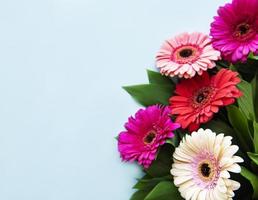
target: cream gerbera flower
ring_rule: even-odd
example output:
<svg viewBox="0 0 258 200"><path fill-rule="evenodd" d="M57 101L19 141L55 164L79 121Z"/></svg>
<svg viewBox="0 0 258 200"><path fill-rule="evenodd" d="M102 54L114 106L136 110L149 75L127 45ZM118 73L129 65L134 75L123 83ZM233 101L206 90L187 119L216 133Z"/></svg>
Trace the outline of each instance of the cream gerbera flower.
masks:
<svg viewBox="0 0 258 200"><path fill-rule="evenodd" d="M186 135L182 140L178 148L177 147L173 156L174 162L172 166L171 173L174 177L174 184L178 187L181 194L186 200L230 200L234 195L233 191L239 189L240 183L229 179L230 175L229 172L240 173L241 169L237 163L243 162L243 158L233 155L238 151L239 147L231 144L232 137L221 134L216 135L215 133L208 129L204 130L200 129L196 132L194 132L190 135Z"/></svg>

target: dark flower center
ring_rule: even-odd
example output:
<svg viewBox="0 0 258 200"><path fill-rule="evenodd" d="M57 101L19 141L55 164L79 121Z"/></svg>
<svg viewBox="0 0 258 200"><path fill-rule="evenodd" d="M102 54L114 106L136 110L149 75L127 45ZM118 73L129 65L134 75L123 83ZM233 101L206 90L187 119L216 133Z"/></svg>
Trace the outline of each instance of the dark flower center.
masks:
<svg viewBox="0 0 258 200"><path fill-rule="evenodd" d="M186 58L190 57L193 53L193 50L191 49L184 49L180 51L179 54L181 57Z"/></svg>
<svg viewBox="0 0 258 200"><path fill-rule="evenodd" d="M204 88L201 90L196 94L195 101L200 104L201 103L203 103L208 97L210 93L210 88Z"/></svg>
<svg viewBox="0 0 258 200"><path fill-rule="evenodd" d="M196 101L199 103L201 103L205 98L204 94L202 93L200 94L196 97Z"/></svg>
<svg viewBox="0 0 258 200"><path fill-rule="evenodd" d="M156 133L154 131L150 131L145 137L144 139L144 143L148 144L152 143L156 136Z"/></svg>
<svg viewBox="0 0 258 200"><path fill-rule="evenodd" d="M238 29L241 35L243 35L247 33L248 33L248 32L250 28L251 27L247 24L240 24L238 27Z"/></svg>
<svg viewBox="0 0 258 200"><path fill-rule="evenodd" d="M234 37L239 40L241 41L245 41L254 37L255 37L256 33L254 26L252 26L252 24L244 22L245 23L242 23L236 26L233 36Z"/></svg>
<svg viewBox="0 0 258 200"><path fill-rule="evenodd" d="M204 163L200 166L200 168L201 174L205 177L209 177L211 173L211 169L209 165L210 164Z"/></svg>
<svg viewBox="0 0 258 200"><path fill-rule="evenodd" d="M195 108L201 107L207 103L212 97L214 89L211 87L204 87L198 90L193 94L192 101L192 106Z"/></svg>

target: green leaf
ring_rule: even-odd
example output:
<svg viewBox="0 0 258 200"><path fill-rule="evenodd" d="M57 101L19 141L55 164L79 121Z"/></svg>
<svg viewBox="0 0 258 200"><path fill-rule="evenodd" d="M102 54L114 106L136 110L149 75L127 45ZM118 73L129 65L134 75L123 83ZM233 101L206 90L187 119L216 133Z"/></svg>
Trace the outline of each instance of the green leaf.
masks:
<svg viewBox="0 0 258 200"><path fill-rule="evenodd" d="M252 89L252 85L246 81L242 80L241 81L237 86L242 92L244 94L241 97L237 99L238 104L240 109L245 115L247 119L253 120L254 118L254 107L253 102Z"/></svg>
<svg viewBox="0 0 258 200"><path fill-rule="evenodd" d="M216 64L217 68L221 68L221 67L225 68L229 68L230 64L231 63L227 63L229 62L222 60L218 60L220 61L216 61Z"/></svg>
<svg viewBox="0 0 258 200"><path fill-rule="evenodd" d="M172 181L162 181L164 182L160 182L144 199L145 200L180 200L183 198L180 195L179 191L178 193L178 188L174 185Z"/></svg>
<svg viewBox="0 0 258 200"><path fill-rule="evenodd" d="M179 129L173 131L174 133L174 137L167 140L168 141L166 142L171 144L176 148L179 144L181 140L181 138Z"/></svg>
<svg viewBox="0 0 258 200"><path fill-rule="evenodd" d="M248 57L249 59L258 60L258 55L254 55L253 53L254 52L250 53Z"/></svg>
<svg viewBox="0 0 258 200"><path fill-rule="evenodd" d="M237 66L236 67L238 71L243 79L249 82L252 80L255 75L256 71L257 73L258 67L257 68L258 63L257 60L249 59L245 62L243 63L240 62L233 65Z"/></svg>
<svg viewBox="0 0 258 200"><path fill-rule="evenodd" d="M252 84L253 99L254 105L254 109L255 117L257 118L255 118L258 123L258 73L256 73L256 75L252 81L251 85Z"/></svg>
<svg viewBox="0 0 258 200"><path fill-rule="evenodd" d="M135 184L133 188L135 189L144 190L152 190L159 182L163 181L167 181L171 180L172 182L172 177L173 176L169 175L164 177L150 178L146 178L146 176L141 179Z"/></svg>
<svg viewBox="0 0 258 200"><path fill-rule="evenodd" d="M253 153L249 152L247 152L248 155L251 160L258 166L258 154Z"/></svg>
<svg viewBox="0 0 258 200"><path fill-rule="evenodd" d="M245 177L245 178L249 180L252 185L254 191L253 196L254 199L258 199L258 177L254 174L244 167L241 167L241 175Z"/></svg>
<svg viewBox="0 0 258 200"><path fill-rule="evenodd" d="M253 123L254 135L254 140L253 140L255 152L258 153L258 123L254 121Z"/></svg>
<svg viewBox="0 0 258 200"><path fill-rule="evenodd" d="M236 106L232 105L227 107L228 115L229 120L235 131L236 135L237 136L244 151L248 152L252 151L252 147L253 143L250 131L249 130L247 118L245 116Z"/></svg>
<svg viewBox="0 0 258 200"><path fill-rule="evenodd" d="M173 160L172 156L174 151L174 147L170 144L164 144L160 149L158 153L158 155L156 159L151 165L147 170L146 168L146 173L153 177L162 177L170 175L170 171L172 164Z"/></svg>
<svg viewBox="0 0 258 200"><path fill-rule="evenodd" d="M238 72L237 71L237 69L235 65L231 64L229 67L230 70Z"/></svg>
<svg viewBox="0 0 258 200"><path fill-rule="evenodd" d="M235 134L233 129L227 124L221 120L219 119L215 119L217 120L212 120L207 123L202 125L201 127L205 129L210 129L218 134L220 133L224 133L225 135L232 136L236 136L233 134Z"/></svg>
<svg viewBox="0 0 258 200"><path fill-rule="evenodd" d="M148 190L139 190L135 192L130 199L131 200L142 200L147 196L150 191Z"/></svg>
<svg viewBox="0 0 258 200"><path fill-rule="evenodd" d="M123 87L137 102L144 106L148 106L158 104L168 105L169 103L169 98L172 96L173 92L173 85L168 85L148 84L142 84L144 85L127 86Z"/></svg>
<svg viewBox="0 0 258 200"><path fill-rule="evenodd" d="M173 81L169 78L168 77L163 75L158 72L153 71L149 70L147 70L148 78L150 83L153 84L169 85L173 84Z"/></svg>

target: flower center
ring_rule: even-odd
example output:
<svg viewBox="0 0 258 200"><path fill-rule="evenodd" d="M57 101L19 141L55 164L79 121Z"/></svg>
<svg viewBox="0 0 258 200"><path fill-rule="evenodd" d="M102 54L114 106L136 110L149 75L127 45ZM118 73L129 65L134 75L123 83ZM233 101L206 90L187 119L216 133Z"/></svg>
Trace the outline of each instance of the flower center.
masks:
<svg viewBox="0 0 258 200"><path fill-rule="evenodd" d="M171 61L172 60L178 63L183 64L188 63L192 63L196 61L198 59L201 52L199 48L200 47L198 47L191 45L186 45L184 46L179 47L172 53L171 57Z"/></svg>
<svg viewBox="0 0 258 200"><path fill-rule="evenodd" d="M152 131L150 131L144 138L144 143L147 144L151 144L154 140L156 136L156 132Z"/></svg>
<svg viewBox="0 0 258 200"><path fill-rule="evenodd" d="M245 23L242 23L236 26L235 30L233 34L233 37L241 41L245 41L249 39L254 37L256 34L256 32L252 25L248 24L250 23L243 22Z"/></svg>
<svg viewBox="0 0 258 200"><path fill-rule="evenodd" d="M248 33L248 32L250 28L251 27L247 24L240 24L238 28L239 31L241 35L243 35L247 33Z"/></svg>
<svg viewBox="0 0 258 200"><path fill-rule="evenodd" d="M214 178L214 174L215 170L213 165L211 161L207 160L203 160L205 161L200 162L198 166L198 172L199 176L204 182L212 180Z"/></svg>
<svg viewBox="0 0 258 200"><path fill-rule="evenodd" d="M193 50L191 49L182 49L179 53L180 56L184 58L190 57L193 53Z"/></svg>
<svg viewBox="0 0 258 200"><path fill-rule="evenodd" d="M195 92L193 96L193 104L192 104L195 108L200 106L203 105L209 101L211 97L213 92L213 88L211 87L205 87Z"/></svg>
<svg viewBox="0 0 258 200"><path fill-rule="evenodd" d="M203 188L208 188L212 189L212 188L216 187L218 179L219 179L220 175L221 168L218 161L214 155L214 154L204 149L198 154L196 158L195 157L192 164L193 170L193 179L197 185L201 186Z"/></svg>
<svg viewBox="0 0 258 200"><path fill-rule="evenodd" d="M196 101L199 103L200 103L205 99L205 95L206 94L202 93L200 94L196 97Z"/></svg>
<svg viewBox="0 0 258 200"><path fill-rule="evenodd" d="M211 169L208 163L203 163L200 167L201 174L205 177L209 177L211 173Z"/></svg>

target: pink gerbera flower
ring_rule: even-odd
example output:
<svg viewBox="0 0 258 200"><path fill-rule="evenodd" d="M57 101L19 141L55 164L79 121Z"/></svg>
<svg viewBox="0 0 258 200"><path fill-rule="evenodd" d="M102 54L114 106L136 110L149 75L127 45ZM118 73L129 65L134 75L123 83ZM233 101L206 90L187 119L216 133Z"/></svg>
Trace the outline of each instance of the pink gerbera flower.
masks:
<svg viewBox="0 0 258 200"><path fill-rule="evenodd" d="M221 52L223 57L229 61L233 62L240 61L245 61L247 58L249 53L252 52L256 54L258 53L258 0L233 0L232 3L228 3L224 6L218 9L218 16L214 17L214 21L211 25L210 35L212 36L212 41L213 47Z"/></svg>
<svg viewBox="0 0 258 200"><path fill-rule="evenodd" d="M241 80L237 77L238 73L230 70L222 69L215 75L211 76L206 72L201 76L197 76L191 79L182 80L176 87L175 91L176 95L170 98L171 113L177 116L176 121L181 124L182 128L187 128L191 131L197 130L199 128L200 124L205 123L212 119L213 115L219 111L219 107L229 105L235 102L235 98L239 98L242 94L236 86Z"/></svg>
<svg viewBox="0 0 258 200"><path fill-rule="evenodd" d="M190 34L184 33L165 41L161 48L156 57L156 64L159 69L161 74L172 77L177 76L186 78L190 78L196 75L197 72L200 75L205 71L214 67L215 65L215 61L220 58L220 52L214 49L211 44L210 38L206 35L202 33L194 33Z"/></svg>
<svg viewBox="0 0 258 200"><path fill-rule="evenodd" d="M168 107L162 107L155 105L145 108L147 109L140 109L135 115L135 117L130 117L125 125L126 131L120 132L118 139L118 149L120 153L123 160L128 161L133 161L137 160L139 164L143 165L147 169L155 158L158 148L158 147L164 144L167 138L172 138L174 135L172 131L179 128L179 124L172 122L170 118L170 111Z"/></svg>

